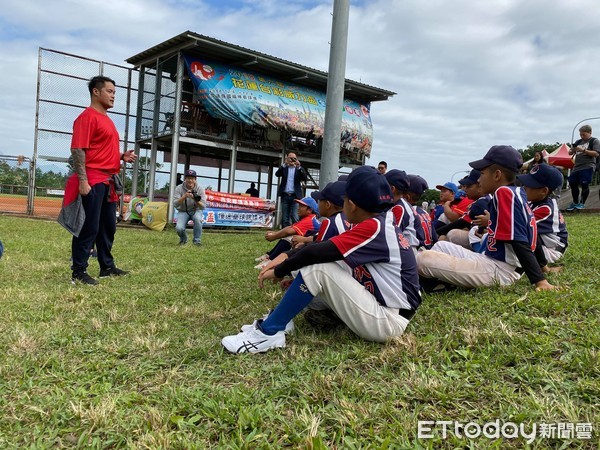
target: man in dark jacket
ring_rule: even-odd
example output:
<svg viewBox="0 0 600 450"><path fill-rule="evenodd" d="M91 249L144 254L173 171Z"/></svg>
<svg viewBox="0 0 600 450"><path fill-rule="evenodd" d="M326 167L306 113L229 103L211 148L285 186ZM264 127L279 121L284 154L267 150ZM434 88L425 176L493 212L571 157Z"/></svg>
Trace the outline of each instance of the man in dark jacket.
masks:
<svg viewBox="0 0 600 450"><path fill-rule="evenodd" d="M284 228L298 221L298 204L294 201L303 197L302 192L302 188L300 183L307 180L307 174L294 152L289 152L286 157L283 165L276 171L275 175L281 178L278 190L278 194L281 198L281 204L282 216L281 227Z"/></svg>

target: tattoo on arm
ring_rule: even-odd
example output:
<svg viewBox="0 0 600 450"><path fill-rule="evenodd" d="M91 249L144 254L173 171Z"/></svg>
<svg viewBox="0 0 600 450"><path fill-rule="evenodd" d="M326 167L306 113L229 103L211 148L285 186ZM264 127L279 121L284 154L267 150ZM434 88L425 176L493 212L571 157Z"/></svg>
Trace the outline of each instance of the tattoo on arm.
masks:
<svg viewBox="0 0 600 450"><path fill-rule="evenodd" d="M85 151L82 149L72 149L73 163L74 170L77 174L79 181L87 181L87 176L85 168Z"/></svg>

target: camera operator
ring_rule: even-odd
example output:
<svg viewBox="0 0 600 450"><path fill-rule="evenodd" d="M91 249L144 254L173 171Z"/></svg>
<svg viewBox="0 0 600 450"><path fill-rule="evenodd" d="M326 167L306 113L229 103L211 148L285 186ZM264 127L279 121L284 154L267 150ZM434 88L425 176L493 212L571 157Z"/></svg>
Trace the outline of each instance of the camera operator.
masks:
<svg viewBox="0 0 600 450"><path fill-rule="evenodd" d="M286 157L283 165L276 171L275 175L281 178L278 190L278 194L281 198L282 217L281 226L283 228L291 225L299 220L298 213L298 203L294 200L303 198L302 191L301 182L306 182L307 178L307 174L294 152L289 152Z"/></svg>
<svg viewBox="0 0 600 450"><path fill-rule="evenodd" d="M201 211L205 208L206 202L206 196L204 188L197 184L197 173L193 170L187 170L184 175L184 182L176 187L174 195L174 206L178 211L177 216L176 231L180 238L179 245L185 245L187 241L186 225L190 218L193 222L193 245L201 245L203 212Z"/></svg>

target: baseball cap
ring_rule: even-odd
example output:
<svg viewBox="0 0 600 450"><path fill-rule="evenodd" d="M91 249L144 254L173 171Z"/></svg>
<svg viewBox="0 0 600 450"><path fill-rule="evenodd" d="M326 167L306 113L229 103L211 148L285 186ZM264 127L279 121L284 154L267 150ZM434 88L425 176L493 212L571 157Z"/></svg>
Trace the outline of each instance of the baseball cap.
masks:
<svg viewBox="0 0 600 450"><path fill-rule="evenodd" d="M445 189L447 189L451 191L455 196L458 192L458 188L457 185L451 182L448 182L443 185L436 185L436 189L440 190Z"/></svg>
<svg viewBox="0 0 600 450"><path fill-rule="evenodd" d="M381 212L393 205L394 201L390 186L386 178L375 168L371 166L362 166L353 170L349 175L346 184L346 196L355 204L362 209L369 212Z"/></svg>
<svg viewBox="0 0 600 450"><path fill-rule="evenodd" d="M346 189L346 181L336 181L328 183L321 191L315 191L311 193L311 197L316 201L325 200L329 201L333 204L337 206L342 206L344 202L344 197Z"/></svg>
<svg viewBox="0 0 600 450"><path fill-rule="evenodd" d="M563 176L561 172L554 167L547 164L539 164L532 168L529 174L518 175L517 179L525 186L533 188L538 188L547 187L551 192L563 184Z"/></svg>
<svg viewBox="0 0 600 450"><path fill-rule="evenodd" d="M518 173L523 164L522 156L518 151L511 146L505 145L497 145L491 147L486 154L483 159L471 162L469 164L472 168L481 170L493 164L499 165L513 172Z"/></svg>
<svg viewBox="0 0 600 450"><path fill-rule="evenodd" d="M409 183L409 192L415 193L415 194L420 196L428 189L428 185L425 179L418 175L408 175Z"/></svg>
<svg viewBox="0 0 600 450"><path fill-rule="evenodd" d="M459 185L464 185L464 186L476 184L478 183L478 180L481 174L479 170L476 169L472 169L469 174L465 177L458 181Z"/></svg>
<svg viewBox="0 0 600 450"><path fill-rule="evenodd" d="M295 199L296 203L302 204L310 208L313 212L317 213L318 211L318 206L316 201L311 197L305 197L301 199Z"/></svg>
<svg viewBox="0 0 600 450"><path fill-rule="evenodd" d="M408 176L405 171L400 170L396 169L392 169L385 173L384 177L385 176L389 184L393 186L397 189L401 191L408 191L410 184Z"/></svg>
<svg viewBox="0 0 600 450"><path fill-rule="evenodd" d="M197 177L196 171L192 170L186 170L184 174L184 177Z"/></svg>

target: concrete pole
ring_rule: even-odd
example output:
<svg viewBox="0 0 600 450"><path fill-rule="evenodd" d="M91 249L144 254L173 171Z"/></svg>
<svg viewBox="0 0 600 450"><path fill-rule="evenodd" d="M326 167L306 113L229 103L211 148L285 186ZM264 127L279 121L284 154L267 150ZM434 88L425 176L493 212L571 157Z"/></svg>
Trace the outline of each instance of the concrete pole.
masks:
<svg viewBox="0 0 600 450"><path fill-rule="evenodd" d="M181 107L183 96L182 92L183 90L184 62L182 53L178 53L176 81L175 110L174 122L172 130L171 159L171 167L168 202L168 223L172 223L174 216L174 208L173 203L174 193L176 186L177 169L179 157L179 141L180 133L181 111Z"/></svg>
<svg viewBox="0 0 600 450"><path fill-rule="evenodd" d="M329 182L334 181L338 178L340 144L342 115L345 85L345 74L349 12L349 0L334 0L328 79L326 97L326 106L321 167L319 178L319 186L321 190Z"/></svg>

